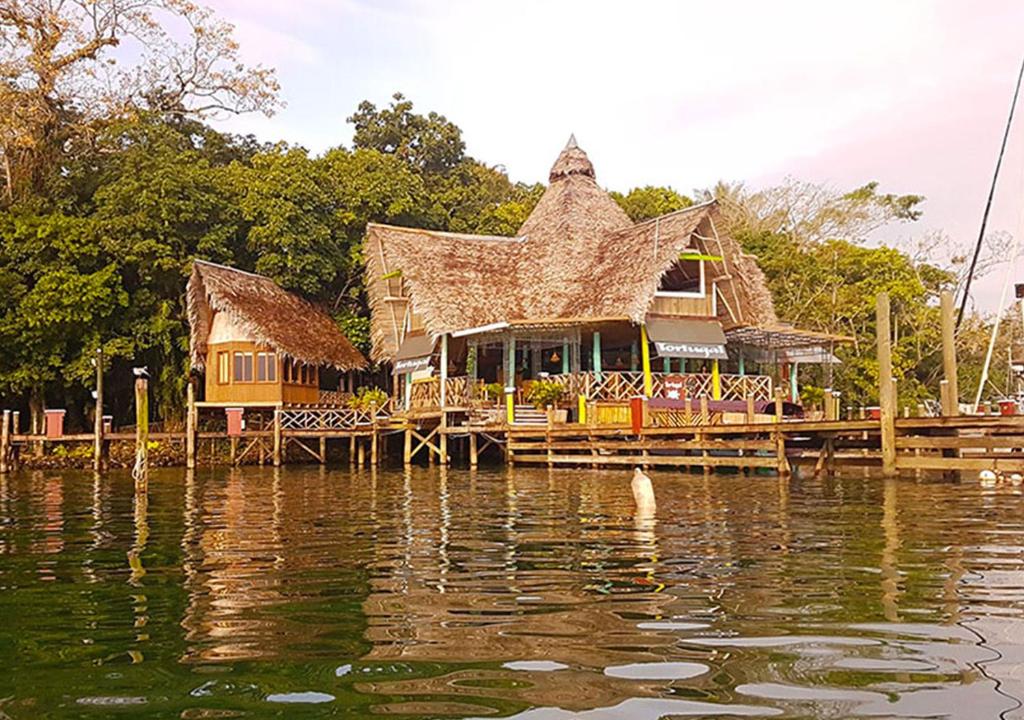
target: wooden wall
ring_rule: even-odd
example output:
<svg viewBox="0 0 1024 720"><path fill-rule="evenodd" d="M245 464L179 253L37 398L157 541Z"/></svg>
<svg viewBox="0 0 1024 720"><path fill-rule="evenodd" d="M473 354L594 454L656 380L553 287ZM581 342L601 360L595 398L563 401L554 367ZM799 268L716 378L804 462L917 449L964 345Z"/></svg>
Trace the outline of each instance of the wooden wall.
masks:
<svg viewBox="0 0 1024 720"><path fill-rule="evenodd" d="M254 358L253 382L235 381L233 364L229 366L227 383L220 383L218 360L218 353L226 352L233 363L236 352L248 353L269 352L268 348L258 345L254 342L235 341L209 345L208 349L205 382L205 398L207 402L221 403L314 404L318 402L319 394L319 373L317 368L313 367L314 377L312 384L284 382L284 370L280 355L276 355L276 381L255 381L257 369L256 359Z"/></svg>

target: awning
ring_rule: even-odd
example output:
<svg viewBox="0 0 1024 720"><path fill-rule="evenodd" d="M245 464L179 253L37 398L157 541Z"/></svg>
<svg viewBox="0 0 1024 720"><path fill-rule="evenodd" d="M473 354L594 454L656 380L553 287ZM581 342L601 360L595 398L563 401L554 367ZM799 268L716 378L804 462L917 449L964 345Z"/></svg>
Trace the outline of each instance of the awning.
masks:
<svg viewBox="0 0 1024 720"><path fill-rule="evenodd" d="M716 320L708 320L688 318L651 318L647 319L646 328L649 339L654 343L657 354L662 357L709 359L727 359L726 339L721 326Z"/></svg>
<svg viewBox="0 0 1024 720"><path fill-rule="evenodd" d="M429 367L434 346L434 342L429 336L425 335L407 335L402 342L395 357L393 368L394 375L413 372Z"/></svg>

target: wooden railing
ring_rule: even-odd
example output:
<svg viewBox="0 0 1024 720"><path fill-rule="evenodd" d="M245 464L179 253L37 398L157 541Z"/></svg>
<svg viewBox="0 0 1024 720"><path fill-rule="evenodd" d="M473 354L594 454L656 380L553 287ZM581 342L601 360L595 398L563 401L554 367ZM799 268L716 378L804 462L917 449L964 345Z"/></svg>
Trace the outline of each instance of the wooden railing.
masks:
<svg viewBox="0 0 1024 720"><path fill-rule="evenodd" d="M586 372L552 375L548 379L562 384L566 389L566 394L570 399L582 395L593 401L618 401L644 394L643 372L634 371L601 372L600 378L593 372ZM722 400L745 400L749 394L756 401L768 401L772 399L773 384L771 376L721 374L720 379ZM670 375L675 378L683 378L685 392L692 398L712 397L712 374L696 374ZM665 373L652 373L652 397L665 397Z"/></svg>
<svg viewBox="0 0 1024 720"><path fill-rule="evenodd" d="M281 410L281 430L311 431L334 430L348 430L374 426L375 416L377 421L386 419L391 415L387 406L381 408L365 409L341 408L288 408Z"/></svg>
<svg viewBox="0 0 1024 720"><path fill-rule="evenodd" d="M466 376L447 377L445 402L447 407L470 407L483 396L484 381L472 379ZM414 382L411 387L410 396L410 408L416 410L440 408L440 379L435 377Z"/></svg>
<svg viewBox="0 0 1024 720"><path fill-rule="evenodd" d="M324 406L345 407L348 401L352 396L351 393L336 391L324 390L320 390L317 403Z"/></svg>

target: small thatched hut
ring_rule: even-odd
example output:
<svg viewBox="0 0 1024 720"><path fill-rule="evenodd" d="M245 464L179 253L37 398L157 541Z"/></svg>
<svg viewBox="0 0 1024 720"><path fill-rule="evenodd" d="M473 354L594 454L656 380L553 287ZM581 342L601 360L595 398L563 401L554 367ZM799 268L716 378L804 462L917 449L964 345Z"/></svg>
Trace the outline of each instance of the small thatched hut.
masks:
<svg viewBox="0 0 1024 720"><path fill-rule="evenodd" d="M371 224L366 236L367 285L372 314L372 359L393 364L399 374L439 365L443 377L454 363L476 379L502 382L511 392L521 380L589 373L599 379L613 371L643 372L643 393L652 395L651 350L660 358L659 370L708 374L709 395L721 398L720 362L731 361L744 376L744 347L772 352L795 347L821 346L828 338L780 324L757 260L743 252L737 241L716 230L717 203L713 201L634 224L611 196L596 183L594 167L572 137L551 168L548 188L515 237L477 236Z"/></svg>
<svg viewBox="0 0 1024 720"><path fill-rule="evenodd" d="M190 325L190 353L193 370L206 373L205 402L211 404L258 406L320 403L324 395L321 390L321 371L326 366L344 372L363 369L367 362L325 312L303 299L284 290L269 278L196 259L187 288L187 306Z"/></svg>

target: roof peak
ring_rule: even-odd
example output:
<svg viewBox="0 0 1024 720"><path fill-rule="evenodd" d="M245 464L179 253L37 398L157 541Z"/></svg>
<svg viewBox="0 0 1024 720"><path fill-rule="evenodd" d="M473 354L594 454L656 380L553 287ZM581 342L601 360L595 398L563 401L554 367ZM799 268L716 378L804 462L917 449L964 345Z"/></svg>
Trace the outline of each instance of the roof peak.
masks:
<svg viewBox="0 0 1024 720"><path fill-rule="evenodd" d="M588 177L592 179L596 177L593 166L587 155L578 145L574 134L571 134L566 145L559 155L552 167L549 174L549 182L552 183L572 175L579 175Z"/></svg>

